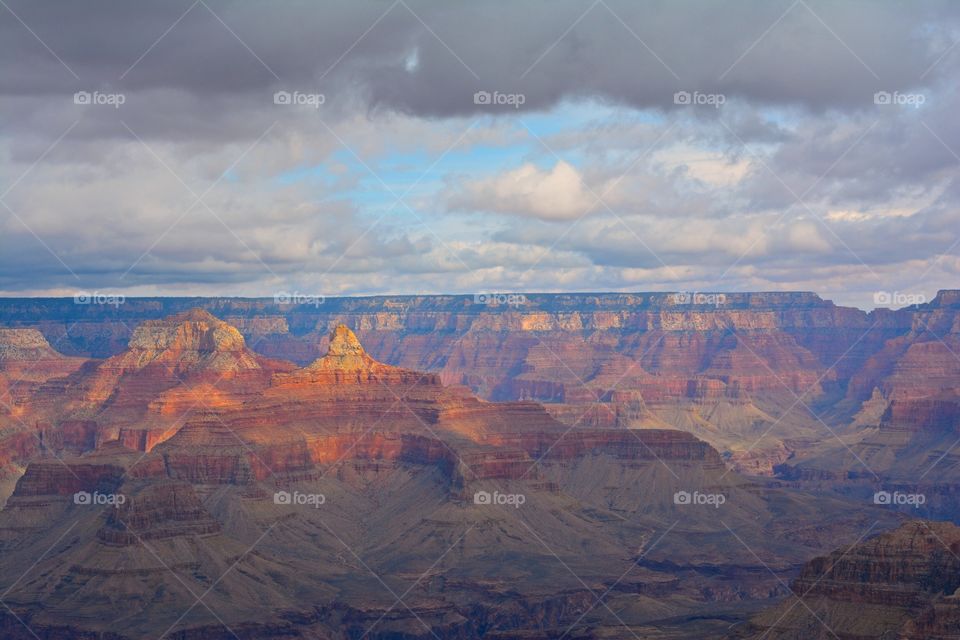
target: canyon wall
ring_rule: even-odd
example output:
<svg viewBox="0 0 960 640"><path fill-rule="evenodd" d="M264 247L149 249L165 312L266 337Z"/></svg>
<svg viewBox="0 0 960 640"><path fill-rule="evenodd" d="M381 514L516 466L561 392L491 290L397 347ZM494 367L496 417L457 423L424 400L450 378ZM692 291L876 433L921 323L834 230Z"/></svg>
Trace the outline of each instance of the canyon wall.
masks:
<svg viewBox="0 0 960 640"><path fill-rule="evenodd" d="M148 322L203 307L230 328L204 339L233 344L242 337L243 349L225 347L203 367L210 374L209 386L192 393L179 388L180 370L153 374L145 367L142 377L166 375L170 392L156 398L148 413L171 416L149 430L127 425L141 421L145 414L121 413L124 399L138 403L136 381L129 380L105 417L115 416L110 438L120 435L131 448L150 448L171 434L175 418L201 399L204 404L238 403L288 362L304 366L327 352L329 330L341 323L354 330L373 359L410 371L430 372L446 385L464 385L481 398L498 401L530 400L542 403L553 417L569 425L603 428L681 428L710 443L739 471L770 475L775 467L841 437L855 437L858 429L890 424L916 429L931 424L955 426L960 385L960 294L944 290L931 303L898 310L879 309L869 313L835 305L808 291L711 294L531 294L510 298L462 296L388 296L357 298L131 298L116 306L75 304L71 299L0 299L0 325L40 331L52 347L74 362L83 357L102 358L100 391L113 388L108 381L145 356L144 345L191 340L191 335L157 336ZM62 395L63 379L53 379L44 390L49 397ZM127 348L140 353L117 360ZM162 358L150 366L160 371Z"/></svg>

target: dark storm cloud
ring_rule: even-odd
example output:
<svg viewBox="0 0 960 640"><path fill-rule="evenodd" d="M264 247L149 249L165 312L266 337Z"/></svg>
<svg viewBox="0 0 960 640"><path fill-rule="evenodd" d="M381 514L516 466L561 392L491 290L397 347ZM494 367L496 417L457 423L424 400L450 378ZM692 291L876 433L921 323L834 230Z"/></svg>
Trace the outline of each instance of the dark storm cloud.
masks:
<svg viewBox="0 0 960 640"><path fill-rule="evenodd" d="M955 3L807 2L584 2L300 2L148 1L36 2L11 0L10 7L65 63L65 67L9 12L0 23L0 56L9 62L0 69L0 88L5 96L53 94L97 86L134 92L150 89L174 89L201 96L265 94L277 86L318 87L330 94L359 94L367 105L435 116L480 112L471 97L478 89L522 92L526 97L525 108L547 108L563 98L593 96L637 107L672 107L675 90L716 92L768 104L799 104L818 109L861 106L877 89L906 90L936 80L946 67L933 64L949 45L949 26L960 9Z"/></svg>

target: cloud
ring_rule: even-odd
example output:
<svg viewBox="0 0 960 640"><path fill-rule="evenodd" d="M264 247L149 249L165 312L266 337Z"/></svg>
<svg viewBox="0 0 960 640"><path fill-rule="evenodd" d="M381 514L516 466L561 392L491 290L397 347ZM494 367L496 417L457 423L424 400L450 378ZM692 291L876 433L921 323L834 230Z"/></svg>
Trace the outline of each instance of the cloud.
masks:
<svg viewBox="0 0 960 640"><path fill-rule="evenodd" d="M938 0L911 5L853 0L845 2L662 2L543 0L519 3L345 1L262 3L222 0L175 6L166 0L6 1L29 28L10 16L0 22L0 59L18 61L0 68L0 194L15 214L0 206L0 291L37 293L113 287L142 292L266 294L279 289L345 293L474 291L478 289L821 288L855 301L866 291L954 285L960 273L955 248L960 210L956 155L960 150L958 73L960 4ZM120 109L74 105L73 93L80 90L124 93ZM273 92L280 90L324 93L321 109L273 104ZM921 93L923 107L873 104L876 91ZM676 91L724 94L723 107L674 104ZM474 103L476 91L524 94L523 107Z"/></svg>
<svg viewBox="0 0 960 640"><path fill-rule="evenodd" d="M117 0L92 0L88 2L10 0L9 5L64 62L64 66L15 19L0 21L0 57L19 60L0 69L0 89L5 97L51 98L81 89L119 90L131 95L161 89L182 95L191 117L167 121L166 128L189 127L196 123L217 124L221 102L232 101L234 111L264 105L276 89L325 92L328 107L373 108L431 117L490 114L490 106L474 104L473 94L479 90L523 93L527 110L547 110L567 100L590 96L638 109L686 110L672 101L675 91L723 93L728 101L741 100L758 104L801 106L814 110L863 107L877 90L906 90L949 77L949 54L960 9L950 1L934 1L910 5L867 1L784 3L750 0L729 7L706 0L680 3L613 0L589 7L576 0L547 0L491 5L469 2L387 4L373 0L337 1L323 4L292 2L261 4L227 0L177 6L163 0L145 0L133 4Z"/></svg>
<svg viewBox="0 0 960 640"><path fill-rule="evenodd" d="M532 163L526 163L515 169L504 172L494 177L466 182L459 193L451 195L449 205L450 209L494 212L512 215L528 216L555 221L576 219L602 206L584 183L581 173L569 163L560 160L550 169L542 170Z"/></svg>

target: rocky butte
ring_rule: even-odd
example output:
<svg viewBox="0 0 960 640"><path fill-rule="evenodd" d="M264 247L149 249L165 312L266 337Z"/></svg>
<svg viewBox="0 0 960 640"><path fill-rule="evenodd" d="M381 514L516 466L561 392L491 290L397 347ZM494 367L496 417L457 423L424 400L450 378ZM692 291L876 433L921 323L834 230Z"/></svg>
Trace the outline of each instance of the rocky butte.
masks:
<svg viewBox="0 0 960 640"><path fill-rule="evenodd" d="M4 638L127 639L164 636L182 638L454 638L613 637L667 630L681 637L715 637L788 592L783 586L805 563L870 528L892 529L901 518L896 513L838 495L819 495L731 471L715 448L687 431L637 423L567 422L530 398L495 402L479 397L441 365L430 371L383 362L346 325L336 322L314 350L321 353L297 366L255 352L239 330L205 310L187 309L139 324L120 351L40 381L22 405L31 418L5 435L4 443L27 431L42 447L9 455L25 467L0 515L0 591L8 608L0 613L0 629ZM595 338L582 334L589 357L618 362L616 343L602 333ZM483 332L466 328L436 337L455 345L479 338ZM778 351L787 339L757 336L750 343ZM721 361L736 364L745 356L731 343ZM756 373L743 373L739 387L762 388Z"/></svg>
<svg viewBox="0 0 960 640"><path fill-rule="evenodd" d="M242 403L245 398L268 386L274 373L292 369L294 365L268 359L248 349L244 338L236 329L205 311L197 309L179 313L166 319L145 321L134 330L124 351L104 360L90 362L70 376L48 380L33 396L31 414L43 427L54 426L52 431L61 437L63 447L77 451L116 439L132 449L148 450L181 428L183 417L193 411L216 411Z"/></svg>

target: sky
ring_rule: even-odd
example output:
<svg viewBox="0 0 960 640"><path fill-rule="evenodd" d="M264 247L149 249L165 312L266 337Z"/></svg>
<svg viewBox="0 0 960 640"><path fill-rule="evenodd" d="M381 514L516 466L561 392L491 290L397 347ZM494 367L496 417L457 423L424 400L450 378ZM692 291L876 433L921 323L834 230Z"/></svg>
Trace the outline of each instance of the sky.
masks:
<svg viewBox="0 0 960 640"><path fill-rule="evenodd" d="M810 290L839 303L868 308L931 299L938 289L960 287L960 3L796 0L655 2L605 0L264 2L216 0L63 1L1 0L0 19L0 296L101 294L262 296L585 291L733 291Z"/></svg>

